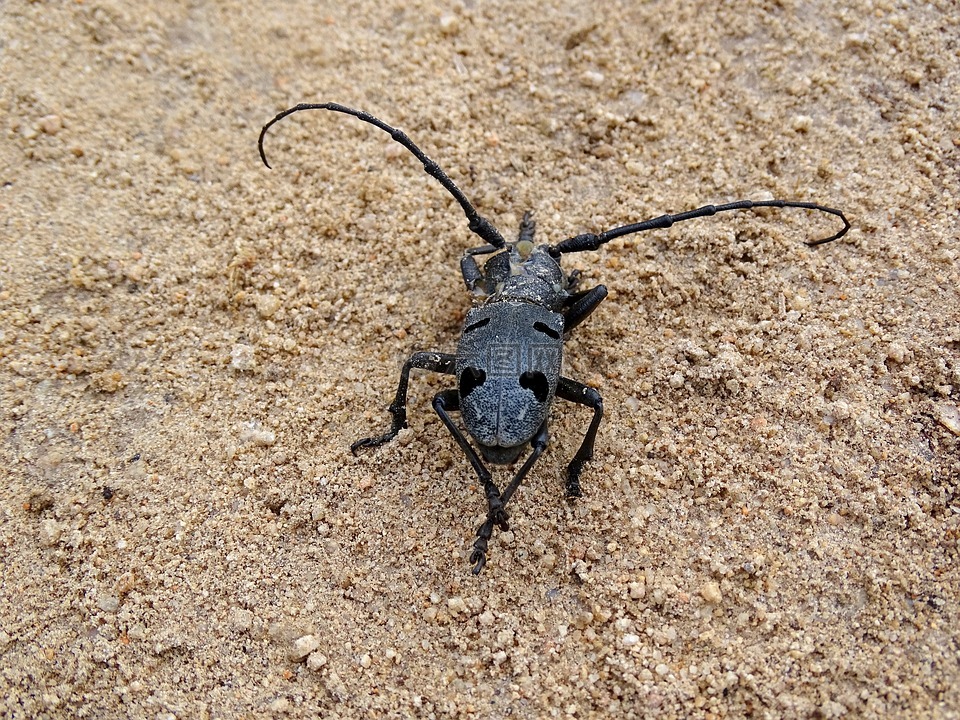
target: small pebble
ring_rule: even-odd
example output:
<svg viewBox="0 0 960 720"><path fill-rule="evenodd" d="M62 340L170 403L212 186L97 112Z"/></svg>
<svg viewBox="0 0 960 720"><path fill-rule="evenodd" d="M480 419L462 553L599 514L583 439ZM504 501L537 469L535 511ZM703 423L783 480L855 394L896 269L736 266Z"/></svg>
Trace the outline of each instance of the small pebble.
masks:
<svg viewBox="0 0 960 720"><path fill-rule="evenodd" d="M290 701L286 698L278 698L272 702L269 706L270 710L275 713L285 713L289 710L290 706Z"/></svg>
<svg viewBox="0 0 960 720"><path fill-rule="evenodd" d="M700 592L701 595L706 602L713 604L718 604L722 602L722 593L717 582L707 582L701 587Z"/></svg>
<svg viewBox="0 0 960 720"><path fill-rule="evenodd" d="M296 639L293 643L292 648L289 654L291 659L295 661L302 660L312 653L317 650L320 645L319 639L313 635L306 635Z"/></svg>
<svg viewBox="0 0 960 720"><path fill-rule="evenodd" d="M960 409L957 405L945 402L934 404L934 415L937 421L955 435L960 436Z"/></svg>
<svg viewBox="0 0 960 720"><path fill-rule="evenodd" d="M282 304L279 298L273 295L261 295L256 302L257 312L262 319L267 319L273 317L280 308Z"/></svg>
<svg viewBox="0 0 960 720"><path fill-rule="evenodd" d="M447 36L452 36L457 34L460 29L459 21L456 15L448 13L443 15L439 18L439 24L441 33Z"/></svg>
<svg viewBox="0 0 960 720"><path fill-rule="evenodd" d="M646 591L645 583L641 582L633 582L628 585L628 588L631 599L636 600L640 600L644 598Z"/></svg>
<svg viewBox="0 0 960 720"><path fill-rule="evenodd" d="M231 626L239 630L247 630L252 627L253 619L253 613L249 610L236 607L231 609L228 615L228 619Z"/></svg>
<svg viewBox="0 0 960 720"><path fill-rule="evenodd" d="M248 344L238 343L232 349L230 354L231 358L230 365L232 369L242 372L253 370L257 366L254 346Z"/></svg>
<svg viewBox="0 0 960 720"><path fill-rule="evenodd" d="M899 364L903 363L908 352L906 346L900 342L893 342L888 348L887 355L888 359Z"/></svg>
<svg viewBox="0 0 960 720"><path fill-rule="evenodd" d="M57 544L62 534L62 527L56 520L48 519L40 522L40 544L46 547L49 547Z"/></svg>
<svg viewBox="0 0 960 720"><path fill-rule="evenodd" d="M595 88L599 87L605 82L605 77L602 73L594 71L586 71L580 75L580 82L585 86Z"/></svg>
<svg viewBox="0 0 960 720"><path fill-rule="evenodd" d="M308 657L306 663L309 670L316 671L326 665L328 661L326 656L319 652L312 652Z"/></svg>
<svg viewBox="0 0 960 720"><path fill-rule="evenodd" d="M98 597L97 604L100 609L105 612L115 612L119 606L119 599L114 595L106 594Z"/></svg>
<svg viewBox="0 0 960 720"><path fill-rule="evenodd" d="M240 434L240 438L241 442L250 442L256 445L266 447L274 445L276 441L276 436L273 431L264 429L259 427L251 427L247 426Z"/></svg>
<svg viewBox="0 0 960 720"><path fill-rule="evenodd" d="M462 597L456 596L448 599L447 604L448 608L453 615L459 615L467 613L467 607Z"/></svg>
<svg viewBox="0 0 960 720"><path fill-rule="evenodd" d="M39 130L48 135L54 136L62 129L63 125L61 117L55 114L49 114L40 118L38 125Z"/></svg>

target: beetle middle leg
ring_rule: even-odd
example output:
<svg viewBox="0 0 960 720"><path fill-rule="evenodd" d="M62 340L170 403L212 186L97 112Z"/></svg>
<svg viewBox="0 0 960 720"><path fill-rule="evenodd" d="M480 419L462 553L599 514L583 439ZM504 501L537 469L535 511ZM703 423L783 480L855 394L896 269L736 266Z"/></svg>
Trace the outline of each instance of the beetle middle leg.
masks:
<svg viewBox="0 0 960 720"><path fill-rule="evenodd" d="M391 440L403 429L407 427L406 414L407 395L410 371L415 368L451 375L455 374L455 364L456 356L448 353L426 352L417 352L406 361L401 372L400 380L395 398L388 409L393 417L392 425L389 431L383 435L361 439L351 445L351 452L355 454L362 447L377 447Z"/></svg>
<svg viewBox="0 0 960 720"><path fill-rule="evenodd" d="M593 457L595 440L603 412L603 402L600 393L595 389L574 380L561 376L557 388L557 397L592 408L595 413L581 445L568 467L566 485L566 495L571 498L582 496L579 478L585 463Z"/></svg>

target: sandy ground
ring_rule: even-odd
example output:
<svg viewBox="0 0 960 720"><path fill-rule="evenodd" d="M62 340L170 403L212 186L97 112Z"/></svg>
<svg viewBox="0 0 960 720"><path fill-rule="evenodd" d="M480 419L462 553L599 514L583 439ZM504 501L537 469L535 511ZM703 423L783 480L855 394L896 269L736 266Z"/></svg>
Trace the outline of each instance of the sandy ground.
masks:
<svg viewBox="0 0 960 720"><path fill-rule="evenodd" d="M954 3L851 2L847 8L795 2L622 3L589 10L576 2L442 3L202 3L8 2L2 4L0 350L2 501L0 508L0 716L5 718L462 717L960 717L960 327L958 205L960 16ZM589 422L590 411L557 401L549 448L511 504L511 532L494 534L487 570L472 577L467 556L485 504L469 466L429 405L451 378L420 373L411 384L410 425L393 444L352 457L350 442L384 430L402 359L420 348L452 351L470 300L457 273L460 253L477 244L455 202L387 135L348 117L319 112L290 117L267 138L273 172L258 163L256 135L273 113L304 99L357 105L406 130L510 238L525 210L533 210L544 242L737 197L809 199L844 209L855 226L844 240L812 250L802 242L834 232L835 219L799 211L730 214L629 238L564 261L610 289L609 298L567 344L564 372L601 390L607 410L579 503L563 499L563 473Z"/></svg>

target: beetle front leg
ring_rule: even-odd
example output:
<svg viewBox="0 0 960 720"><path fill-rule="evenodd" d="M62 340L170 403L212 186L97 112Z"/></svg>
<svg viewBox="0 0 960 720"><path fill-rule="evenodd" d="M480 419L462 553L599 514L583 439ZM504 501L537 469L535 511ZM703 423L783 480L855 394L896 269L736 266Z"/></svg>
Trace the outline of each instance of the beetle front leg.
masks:
<svg viewBox="0 0 960 720"><path fill-rule="evenodd" d="M564 329L565 333L570 331L584 321L608 295L608 291L604 285L599 285L591 289L573 294L567 299L564 314L565 325Z"/></svg>
<svg viewBox="0 0 960 720"><path fill-rule="evenodd" d="M594 416L581 445L568 467L566 485L566 493L568 497L581 497L582 493L579 482L579 478L585 463L591 459L593 455L595 440L603 412L603 401L598 391L577 381L561 376L557 388L556 396L594 409Z"/></svg>
<svg viewBox="0 0 960 720"><path fill-rule="evenodd" d="M400 380L395 398L388 409L393 417L392 425L389 431L383 435L361 439L351 445L351 452L356 454L357 450L363 447L376 447L391 440L403 429L407 427L406 416L407 393L410 373L412 369L417 368L450 375L455 374L455 364L456 356L451 354L430 352L417 352L406 361L401 372Z"/></svg>
<svg viewBox="0 0 960 720"><path fill-rule="evenodd" d="M477 255L485 255L497 252L499 248L492 245L486 245L466 250L460 261L460 266L462 277L467 288L471 293L480 294L485 294L484 282L485 280L485 274L480 268L475 257ZM477 286L481 286L479 291Z"/></svg>

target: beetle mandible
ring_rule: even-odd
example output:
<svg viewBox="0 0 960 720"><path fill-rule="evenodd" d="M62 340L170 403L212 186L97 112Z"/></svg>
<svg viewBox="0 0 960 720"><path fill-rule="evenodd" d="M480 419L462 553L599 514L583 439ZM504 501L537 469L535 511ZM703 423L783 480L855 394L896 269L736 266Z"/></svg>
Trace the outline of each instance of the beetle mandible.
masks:
<svg viewBox="0 0 960 720"><path fill-rule="evenodd" d="M425 172L438 181L460 205L472 230L485 244L466 250L459 263L464 283L475 299L474 307L467 313L456 353L416 352L404 363L395 397L388 409L393 421L387 433L353 442L351 450L382 445L407 427L406 406L410 371L415 368L456 376L457 388L440 391L433 399L433 407L467 458L482 483L488 506L486 519L478 529L470 559L475 575L486 565L488 545L494 527L509 528L505 506L548 444L548 412L555 397L592 408L594 415L579 448L566 470L566 496L581 497L580 477L584 466L593 456L595 440L603 412L603 401L597 390L560 374L564 339L595 310L608 294L604 285L578 290L579 272L566 273L559 264L563 254L594 250L616 238L649 230L669 228L676 223L729 211L762 208L795 208L818 211L838 217L844 225L835 235L805 243L815 247L841 238L851 226L841 211L810 202L774 200L743 200L664 215L601 232L576 235L555 245L534 243L535 224L529 212L524 215L516 242L509 242L474 207L446 173L401 131L368 113L335 103L301 103L276 115L262 129L257 144L262 162L269 168L262 142L270 127L291 114L306 110L324 110L347 114L384 131L421 161ZM501 466L514 463L529 443L532 450L508 486L501 492L483 461ZM480 448L478 453L449 415L458 411L466 430ZM490 255L481 269L476 257Z"/></svg>

